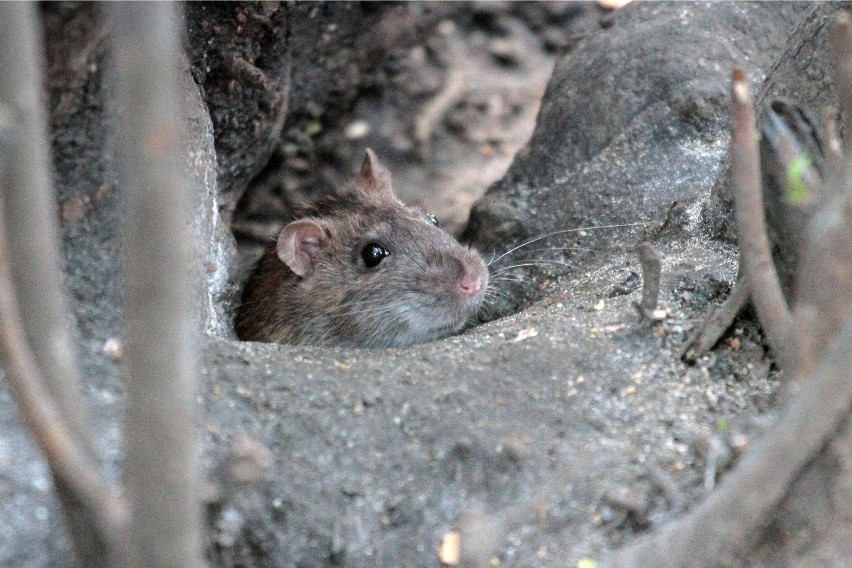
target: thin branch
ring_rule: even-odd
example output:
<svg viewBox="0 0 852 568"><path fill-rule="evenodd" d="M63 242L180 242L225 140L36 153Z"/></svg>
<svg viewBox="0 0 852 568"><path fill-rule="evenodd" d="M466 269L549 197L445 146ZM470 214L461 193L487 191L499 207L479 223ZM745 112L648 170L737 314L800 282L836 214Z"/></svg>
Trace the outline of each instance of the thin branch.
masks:
<svg viewBox="0 0 852 568"><path fill-rule="evenodd" d="M82 456L93 472L98 470L88 409L81 391L81 375L72 334L72 322L66 302L59 250L59 231L49 152L46 114L44 108L42 45L37 5L29 3L0 3L0 99L7 107L15 122L15 140L8 145L9 171L1 192L7 211L4 227L7 237L10 287L4 292L15 296L16 308L20 310L20 344L9 344L9 348L31 350L29 359L17 363L32 365L23 369L30 372L31 388L42 391L63 426L70 449ZM115 538L103 524L103 514L89 494L82 496L59 456L46 454L72 545L75 565L90 567L103 566L110 561L110 547L115 546ZM93 525L100 526L102 533L98 534ZM45 423L37 421L31 427Z"/></svg>
<svg viewBox="0 0 852 568"><path fill-rule="evenodd" d="M5 186L6 221L12 276L17 285L16 291L27 337L44 376L46 386L82 449L94 457L88 412L80 389L81 375L71 331L69 311L67 307L58 245L59 233L56 198L52 180L42 82L42 49L36 3L2 2L0 6L0 99L11 107L16 123L16 138L11 148L8 182Z"/></svg>
<svg viewBox="0 0 852 568"><path fill-rule="evenodd" d="M846 136L845 145L848 151L852 137L849 131L852 127L852 18L848 11L842 10L837 14L830 37L834 58L836 62L835 73L835 82L841 107L841 116L846 126ZM845 207L847 215L852 215L852 158L846 162L843 178L844 182L840 184L840 193L845 196Z"/></svg>
<svg viewBox="0 0 852 568"><path fill-rule="evenodd" d="M100 537L104 540L111 554L118 549L127 519L126 504L101 472L99 464L80 445L44 385L44 380L33 352L24 334L22 320L15 296L15 287L10 267L8 242L5 234L0 230L0 348L8 382L17 403L22 420L30 431L49 464L55 479L69 490L69 496L83 504L83 510L93 518ZM0 226L5 226L7 219L4 200L0 198ZM0 180L3 173L0 167Z"/></svg>
<svg viewBox="0 0 852 568"><path fill-rule="evenodd" d="M852 411L852 316L846 320L813 380L781 417L773 429L743 457L735 469L724 478L718 489L686 517L665 527L658 533L616 552L605 566L640 568L651 566L658 568L676 567L705 568L734 565L735 557L754 541L750 538L763 526L771 512L788 492L790 485Z"/></svg>
<svg viewBox="0 0 852 568"><path fill-rule="evenodd" d="M126 487L131 506L130 551L126 566L151 568L170 567L193 568L202 566L201 551L202 514L197 477L195 417L197 378L196 342L201 329L193 307L194 279L190 269L199 263L192 255L188 219L191 209L187 178L181 158L185 150L180 144L182 121L177 77L179 51L177 5L172 3L127 3L111 5L116 32L113 37L116 90L116 131L120 187L127 200L129 220L126 268L126 315L128 380Z"/></svg>
<svg viewBox="0 0 852 568"><path fill-rule="evenodd" d="M643 317L650 317L652 313L656 308L658 303L660 289L661 269L661 260L660 253L652 243L648 241L642 241L637 247L638 256L642 267L643 289L641 301L639 305L640 312Z"/></svg>
<svg viewBox="0 0 852 568"><path fill-rule="evenodd" d="M803 118L796 107L781 100L775 100L766 110L764 125L761 131L772 150L780 168L785 175L779 176L779 181L787 200L792 200L801 205L822 189L821 175L812 161L821 157L810 155L792 129L797 127L797 133L803 137L809 135L801 132ZM797 182L791 180L790 171L796 171ZM807 127L816 128L807 122ZM803 184L802 189L797 186Z"/></svg>
<svg viewBox="0 0 852 568"><path fill-rule="evenodd" d="M685 343L681 349L680 356L683 360L691 361L695 359L696 355L709 351L729 328L748 300L748 287L741 275L736 281L729 295L723 303L708 313L706 318Z"/></svg>
<svg viewBox="0 0 852 568"><path fill-rule="evenodd" d="M832 49L835 62L835 83L841 110L841 115L845 124L852 124L852 19L847 11L841 10L837 14L831 31L829 35L829 41Z"/></svg>
<svg viewBox="0 0 852 568"><path fill-rule="evenodd" d="M775 354L784 369L791 369L790 365L785 361L784 336L790 325L791 317L772 261L771 250L768 240L762 198L758 138L750 92L744 72L740 69L734 69L731 92L732 103L731 171L735 197L735 209L741 258L751 297L755 303L759 318Z"/></svg>
<svg viewBox="0 0 852 568"><path fill-rule="evenodd" d="M837 129L837 123L835 113L830 109L826 109L823 114L822 124L826 143L824 152L830 175L825 177L835 177L841 175L843 164L843 144L841 143Z"/></svg>

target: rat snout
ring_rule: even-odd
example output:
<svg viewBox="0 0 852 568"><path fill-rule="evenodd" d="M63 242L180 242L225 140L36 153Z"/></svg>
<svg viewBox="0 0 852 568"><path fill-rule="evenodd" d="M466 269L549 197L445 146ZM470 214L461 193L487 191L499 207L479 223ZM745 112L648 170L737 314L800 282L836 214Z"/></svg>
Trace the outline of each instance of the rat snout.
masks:
<svg viewBox="0 0 852 568"><path fill-rule="evenodd" d="M458 285L458 290L462 297L475 295L487 286L487 268L481 258L476 254L470 251L464 251L464 254L459 255L459 259L461 267L457 281Z"/></svg>
<svg viewBox="0 0 852 568"><path fill-rule="evenodd" d="M476 292L480 290L481 286L480 279L478 278L474 278L465 273L459 282L459 287L462 292L466 294L471 294Z"/></svg>

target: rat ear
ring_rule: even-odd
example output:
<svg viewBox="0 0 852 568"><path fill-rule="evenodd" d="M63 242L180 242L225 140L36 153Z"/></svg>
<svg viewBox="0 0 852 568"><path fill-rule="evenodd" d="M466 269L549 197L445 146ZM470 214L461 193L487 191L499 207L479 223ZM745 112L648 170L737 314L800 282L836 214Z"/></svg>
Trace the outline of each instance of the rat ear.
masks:
<svg viewBox="0 0 852 568"><path fill-rule="evenodd" d="M303 277L310 275L313 271L315 260L327 243L328 236L324 228L316 222L311 220L297 220L286 225L279 234L277 241L277 254L280 260L286 264L296 275Z"/></svg>
<svg viewBox="0 0 852 568"><path fill-rule="evenodd" d="M365 153L360 172L355 184L357 188L368 193L372 193L387 196L394 196L393 192L390 172L382 166L374 152L368 148Z"/></svg>

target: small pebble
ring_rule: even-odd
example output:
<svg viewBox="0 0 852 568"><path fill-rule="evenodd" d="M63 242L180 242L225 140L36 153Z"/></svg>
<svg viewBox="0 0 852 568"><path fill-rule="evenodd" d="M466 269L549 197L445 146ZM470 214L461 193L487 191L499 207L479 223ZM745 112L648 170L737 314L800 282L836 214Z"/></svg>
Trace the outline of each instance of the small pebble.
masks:
<svg viewBox="0 0 852 568"><path fill-rule="evenodd" d="M344 132L345 137L350 140L359 140L365 138L370 133L371 129L370 125L366 121L360 120L356 120L348 125L345 129Z"/></svg>
<svg viewBox="0 0 852 568"><path fill-rule="evenodd" d="M118 339L114 338L109 338L104 344L102 348L103 353L109 356L114 359L120 359L124 354L124 346Z"/></svg>
<svg viewBox="0 0 852 568"><path fill-rule="evenodd" d="M454 566L458 564L460 560L460 534L455 531L451 531L444 536L438 552L438 559L443 565Z"/></svg>

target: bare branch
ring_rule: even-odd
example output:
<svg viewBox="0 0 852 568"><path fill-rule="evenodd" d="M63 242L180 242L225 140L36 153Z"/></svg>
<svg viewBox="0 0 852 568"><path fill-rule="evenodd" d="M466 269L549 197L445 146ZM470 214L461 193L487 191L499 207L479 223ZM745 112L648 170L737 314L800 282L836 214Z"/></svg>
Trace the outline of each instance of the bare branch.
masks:
<svg viewBox="0 0 852 568"><path fill-rule="evenodd" d="M12 108L17 126L15 143L11 146L10 167L4 193L7 213L6 220L12 276L18 285L16 291L27 338L43 372L46 386L66 420L82 450L94 457L89 419L80 388L80 370L76 356L60 266L57 202L52 181L46 120L43 103L40 27L36 17L37 5L28 3L0 3L0 99Z"/></svg>
<svg viewBox="0 0 852 568"><path fill-rule="evenodd" d="M707 352L716 344L724 333L729 328L748 300L748 286L740 274L739 275L727 299L720 305L709 312L702 323L690 337L685 342L680 352L680 357L685 360L690 361L694 359L695 355Z"/></svg>
<svg viewBox="0 0 852 568"><path fill-rule="evenodd" d="M822 447L852 409L852 320L848 317L812 382L786 411L771 431L743 457L735 469L723 479L718 489L686 517L664 528L657 534L615 553L606 566L615 567L677 567L707 568L732 565L736 555L753 541L749 537L758 531L770 513L786 494L792 481Z"/></svg>
<svg viewBox="0 0 852 568"><path fill-rule="evenodd" d="M642 241L637 247L638 256L642 267L643 289L641 302L638 306L643 317L650 317L651 313L656 309L659 297L661 272L661 260L660 253L652 243L648 241Z"/></svg>
<svg viewBox="0 0 852 568"><path fill-rule="evenodd" d="M852 124L852 17L848 11L840 11L836 16L834 26L830 38L836 62L835 79L841 106L841 116L847 127L847 138L852 138L849 134L849 129ZM845 201L842 206L847 217L852 216L852 159L847 159L843 178L844 182L840 184L840 194L844 196ZM846 140L847 153L851 144Z"/></svg>
<svg viewBox="0 0 852 568"><path fill-rule="evenodd" d="M127 517L126 505L120 496L102 474L99 465L78 442L48 391L44 387L44 380L34 354L25 337L23 324L15 296L15 287L10 267L8 242L5 234L0 230L0 349L5 366L6 377L18 406L22 420L30 431L49 464L57 483L68 489L68 498L83 504L83 511L94 519L99 538L104 540L109 552L114 553L118 548ZM0 198L0 226L6 226L5 201ZM5 172L0 161L0 181ZM79 555L85 556L86 551L77 551Z"/></svg>
<svg viewBox="0 0 852 568"><path fill-rule="evenodd" d="M790 325L791 317L772 261L771 250L768 240L762 198L758 138L755 122L755 115L747 80L742 70L734 69L731 92L732 104L731 171L735 197L735 209L741 258L751 297L755 303L759 318L775 354L784 369L790 369L783 346L784 335Z"/></svg>
<svg viewBox="0 0 852 568"><path fill-rule="evenodd" d="M804 120L797 107L782 100L775 100L768 106L763 127L761 132L771 148L781 170L785 174L777 176L787 201L793 202L800 207L814 200L814 195L821 191L823 183L820 173L813 162L822 158L809 151L802 144L806 135L801 132L802 128L808 127L815 128L809 121L803 125ZM802 137L801 141L794 132L794 127Z"/></svg>
<svg viewBox="0 0 852 568"><path fill-rule="evenodd" d="M76 357L70 317L65 298L58 245L59 230L56 214L56 199L52 182L42 80L43 70L41 38L36 5L28 3L1 3L0 11L0 100L7 105L15 119L16 133L14 144L10 144L8 182L2 187L7 213L4 226L8 236L9 279L15 283L15 292L10 287L5 293L17 295L21 338L15 349L31 349L29 360L19 362L38 366L23 368L31 373L30 379L42 381L31 385L35 389L46 389L45 398L61 419L70 449L79 454L94 472L99 468L94 451L88 411L81 392L80 368ZM97 518L101 514L91 496L81 495L57 456L47 454L71 540L77 566L96 567L109 562L108 548L114 545L114 538ZM92 525L100 525L103 533L99 535Z"/></svg>
<svg viewBox="0 0 852 568"><path fill-rule="evenodd" d="M828 177L838 176L842 174L843 160L843 144L841 143L837 129L836 115L832 110L826 109L823 114L822 124L826 142L825 149L825 155L829 173Z"/></svg>
<svg viewBox="0 0 852 568"><path fill-rule="evenodd" d="M196 470L195 396L196 392L196 341L201 326L194 323L192 265L198 262L191 253L188 217L190 210L188 185L181 161L180 131L183 123L179 110L177 5L172 3L117 3L111 7L116 31L113 37L116 87L116 135L118 143L119 181L128 203L129 218L126 281L126 295L128 384L126 485L131 506L129 567L201 567L201 510Z"/></svg>
<svg viewBox="0 0 852 568"><path fill-rule="evenodd" d="M845 124L852 124L852 18L848 12L842 10L837 13L829 38L835 62L835 83L841 108L841 116Z"/></svg>

